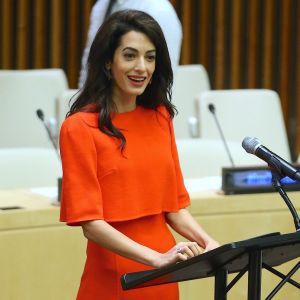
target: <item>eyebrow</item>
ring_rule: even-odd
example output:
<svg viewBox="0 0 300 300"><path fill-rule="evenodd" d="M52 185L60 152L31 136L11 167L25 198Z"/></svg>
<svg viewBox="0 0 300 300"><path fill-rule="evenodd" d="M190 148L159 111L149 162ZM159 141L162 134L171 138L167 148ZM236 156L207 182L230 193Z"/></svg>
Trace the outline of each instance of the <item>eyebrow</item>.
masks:
<svg viewBox="0 0 300 300"><path fill-rule="evenodd" d="M130 50L136 52L138 52L138 50L134 48L130 47L124 47L126 48L122 49L122 53L123 52L127 50ZM156 52L156 50L154 49L152 50L145 51L147 52L145 53Z"/></svg>

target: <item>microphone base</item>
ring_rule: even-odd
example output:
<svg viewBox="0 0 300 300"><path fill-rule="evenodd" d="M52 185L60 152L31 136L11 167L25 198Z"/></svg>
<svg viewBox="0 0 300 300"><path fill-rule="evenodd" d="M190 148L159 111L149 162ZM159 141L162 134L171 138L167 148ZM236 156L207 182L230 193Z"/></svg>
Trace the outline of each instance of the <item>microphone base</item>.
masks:
<svg viewBox="0 0 300 300"><path fill-rule="evenodd" d="M257 193L276 192L272 183L272 173L270 167L252 166L247 166L249 167L222 168L222 189L225 194L238 194L253 193ZM281 183L287 191L300 191L300 182L293 180L288 177L281 178ZM296 169L300 170L300 165L293 165Z"/></svg>

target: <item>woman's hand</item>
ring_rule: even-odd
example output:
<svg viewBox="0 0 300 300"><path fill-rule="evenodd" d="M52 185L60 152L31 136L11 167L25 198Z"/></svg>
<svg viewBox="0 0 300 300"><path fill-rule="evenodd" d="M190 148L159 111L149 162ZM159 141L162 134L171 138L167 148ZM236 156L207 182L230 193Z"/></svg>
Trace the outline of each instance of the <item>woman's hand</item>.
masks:
<svg viewBox="0 0 300 300"><path fill-rule="evenodd" d="M187 209L181 209L177 212L167 214L167 219L170 226L176 231L187 239L191 241L195 241L205 250L202 252L207 252L216 248L220 246L220 244L208 235L202 227L198 223L193 217Z"/></svg>
<svg viewBox="0 0 300 300"><path fill-rule="evenodd" d="M204 251L202 252L204 253L217 248L220 247L220 244L216 241L212 239L206 244Z"/></svg>
<svg viewBox="0 0 300 300"><path fill-rule="evenodd" d="M195 242L179 242L173 247L168 251L159 255L154 263L154 267L159 268L161 268L169 265L174 264L180 261L184 261L188 259L199 255L203 253L203 249Z"/></svg>

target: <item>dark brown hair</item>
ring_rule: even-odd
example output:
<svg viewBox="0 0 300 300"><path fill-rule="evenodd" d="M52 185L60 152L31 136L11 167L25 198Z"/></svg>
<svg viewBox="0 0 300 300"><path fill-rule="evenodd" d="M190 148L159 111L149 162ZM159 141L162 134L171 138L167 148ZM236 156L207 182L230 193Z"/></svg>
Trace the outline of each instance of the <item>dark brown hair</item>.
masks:
<svg viewBox="0 0 300 300"><path fill-rule="evenodd" d="M99 129L110 136L120 139L122 149L124 148L126 141L124 136L119 129L115 127L112 123L110 115L116 109L112 99L112 85L106 66L107 63L112 61L115 51L120 44L121 37L129 31L135 31L143 33L149 38L156 48L156 62L151 84L147 86L144 92L137 97L137 104L147 108L154 109L161 105L165 106L172 118L176 112L176 108L171 102L171 89L173 82L173 74L167 45L162 31L158 23L149 15L143 12L135 10L123 10L113 14L102 24L97 33L91 46L87 64L87 78L84 85L77 98L71 107L69 115L79 111L94 111L99 112Z"/></svg>

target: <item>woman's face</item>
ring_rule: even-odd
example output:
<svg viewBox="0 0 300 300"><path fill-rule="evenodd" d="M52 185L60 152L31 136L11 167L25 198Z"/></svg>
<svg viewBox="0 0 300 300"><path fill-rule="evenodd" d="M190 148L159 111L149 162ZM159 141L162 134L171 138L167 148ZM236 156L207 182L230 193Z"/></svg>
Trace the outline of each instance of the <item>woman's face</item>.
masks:
<svg viewBox="0 0 300 300"><path fill-rule="evenodd" d="M137 96L143 93L150 81L155 69L156 50L154 45L146 35L142 33L134 31L129 31L121 37L120 44L114 54L112 62L109 65L111 71L113 83L113 99L115 103L135 100Z"/></svg>

